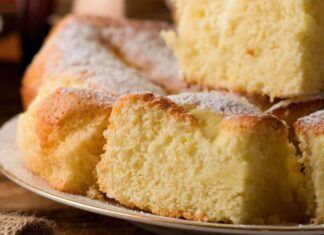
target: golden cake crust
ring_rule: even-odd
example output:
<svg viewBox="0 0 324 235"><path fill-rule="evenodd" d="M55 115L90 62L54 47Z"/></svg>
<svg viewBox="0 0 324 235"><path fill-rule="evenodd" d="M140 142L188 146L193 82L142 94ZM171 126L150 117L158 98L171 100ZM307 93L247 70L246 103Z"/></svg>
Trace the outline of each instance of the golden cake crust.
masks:
<svg viewBox="0 0 324 235"><path fill-rule="evenodd" d="M291 125L300 118L308 115L319 110L320 110L324 109L324 93L320 93L315 95L309 96L298 97L286 100L281 101L274 105L266 111L267 113L272 114L284 120L285 120Z"/></svg>
<svg viewBox="0 0 324 235"><path fill-rule="evenodd" d="M96 134L95 130L107 127L112 107L116 97L107 93L93 92L95 91L69 88L59 88L50 95L39 102L33 104L29 107L28 111L19 117L18 128L18 146L24 151L27 167L32 171L47 181L54 188L71 193L84 194L90 185L89 184L95 183L91 172L83 169L81 165L77 166L84 170L83 175L86 177L83 182L76 183L67 176L62 173L65 169L56 168L61 164L73 158L71 151L79 151L75 149L70 150L70 146L79 147L78 142L83 145L83 155L87 151L94 155L98 152L103 152L101 144L103 139L102 134L103 130ZM85 142L89 137L81 137L81 135L86 136L87 134L86 126L94 125L91 132L92 137L91 141L98 142L99 149L95 149ZM94 159L90 156L87 165L94 164ZM78 132L80 137L74 136Z"/></svg>
<svg viewBox="0 0 324 235"><path fill-rule="evenodd" d="M208 109L224 117L224 124L236 128L250 129L261 123L265 124L274 129L282 129L286 130L287 128L286 124L275 116L268 114L264 114L256 107L249 103L243 98L227 92L213 92L209 93L186 93L165 97L159 96L151 93L141 94L129 94L118 98L118 103L114 107L113 111L115 115L118 115L125 103L129 101L134 102L142 101L152 107L157 107L162 110L167 112L178 119L184 121L189 121L194 125L198 125L198 120L192 115L187 112L181 105L188 104L196 106L202 109ZM214 100L214 104L208 105L205 97L211 96ZM215 94L220 97L225 97L224 99L218 100L212 95ZM231 100L235 96L237 100ZM233 102L235 102L235 106L233 106ZM205 103L201 102L205 100Z"/></svg>
<svg viewBox="0 0 324 235"><path fill-rule="evenodd" d="M317 136L324 135L324 110L321 110L310 115L299 119L294 125L295 131L298 133L304 134L308 136L310 135L315 136Z"/></svg>
<svg viewBox="0 0 324 235"><path fill-rule="evenodd" d="M37 120L36 122L36 132L39 138L41 145L46 146L50 133L58 129L63 127L66 123L72 119L76 120L83 117L84 113L88 115L106 114L110 114L111 110L116 99L116 97L112 95L104 93L94 92L90 90L80 90L69 88L59 88L52 94L43 100L36 109Z"/></svg>
<svg viewBox="0 0 324 235"><path fill-rule="evenodd" d="M289 127L289 137L291 141L298 145L298 143L293 126L298 119L307 116L316 111L324 109L324 93L314 95L310 96L299 97L293 98L286 100L281 101L277 103L267 110L265 111L267 114L271 114L276 116L282 120L286 122Z"/></svg>
<svg viewBox="0 0 324 235"><path fill-rule="evenodd" d="M142 101L146 103L150 106L153 107L157 107L167 112L181 120L189 121L193 123L197 123L197 120L192 115L188 115L186 111L180 106L179 106L167 98L150 93L145 93L147 94L131 94L123 96L119 98L119 105L116 105L113 110L114 113L119 114L123 105L129 101L137 102L135 101Z"/></svg>

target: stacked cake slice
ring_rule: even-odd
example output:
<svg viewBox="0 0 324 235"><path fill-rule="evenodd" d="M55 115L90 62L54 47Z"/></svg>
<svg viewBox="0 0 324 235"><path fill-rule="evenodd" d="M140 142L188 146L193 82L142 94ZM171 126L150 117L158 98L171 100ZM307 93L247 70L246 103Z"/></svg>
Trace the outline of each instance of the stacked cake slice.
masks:
<svg viewBox="0 0 324 235"><path fill-rule="evenodd" d="M207 87L227 89L233 91L241 91L249 93L267 95L273 98L285 98L293 96L313 94L324 90L324 45L323 41L324 35L324 0L286 0L282 1L274 0L259 1L239 0L176 0L178 25L176 33L169 33L165 35L167 41L175 51L185 78L190 83L196 83Z"/></svg>

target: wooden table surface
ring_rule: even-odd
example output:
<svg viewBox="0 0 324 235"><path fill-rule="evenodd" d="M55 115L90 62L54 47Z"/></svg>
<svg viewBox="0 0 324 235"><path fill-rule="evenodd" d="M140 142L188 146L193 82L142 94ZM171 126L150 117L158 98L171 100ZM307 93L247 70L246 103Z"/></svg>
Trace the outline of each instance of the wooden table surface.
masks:
<svg viewBox="0 0 324 235"><path fill-rule="evenodd" d="M138 228L127 222L120 220L94 214L83 211L62 205L41 197L22 188L16 185L7 179L0 173L0 212L14 212L19 211L53 220L56 224L56 234L97 234L120 235L148 235L153 234ZM0 64L0 124L21 111L20 99L18 90L22 73L17 65Z"/></svg>

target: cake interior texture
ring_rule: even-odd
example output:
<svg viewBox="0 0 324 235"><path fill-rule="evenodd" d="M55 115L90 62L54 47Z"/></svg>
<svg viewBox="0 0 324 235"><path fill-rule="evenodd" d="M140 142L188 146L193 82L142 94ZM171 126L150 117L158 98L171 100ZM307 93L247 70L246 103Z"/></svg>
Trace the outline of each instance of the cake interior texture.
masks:
<svg viewBox="0 0 324 235"><path fill-rule="evenodd" d="M287 141L287 129L283 123L274 117L242 112L240 107L237 114L227 116L224 111L228 109L221 105L210 107L197 96L194 103L190 103L190 96L163 98L148 94L141 95L128 95L119 99L113 109L110 119L110 125L105 133L107 140L106 151L97 167L99 188L108 196L126 205L165 216L178 217L195 220L241 224L269 224L291 222L302 222L304 218L304 209L302 203L299 203L299 187L303 178L299 171L293 148ZM238 104L233 101L231 111L235 111ZM180 105L174 103L170 99L177 101ZM208 94L203 94L205 100Z"/></svg>
<svg viewBox="0 0 324 235"><path fill-rule="evenodd" d="M307 180L309 189L312 194L309 198L308 212L313 215L315 223L324 223L324 156L324 109L323 111L319 111L306 117L299 119L295 126L296 132L300 142L300 147L303 152L303 161L305 165L306 171Z"/></svg>
<svg viewBox="0 0 324 235"><path fill-rule="evenodd" d="M265 94L272 98L278 97L282 98L300 95L307 95L324 90L324 68L323 64L324 54L324 46L323 42L324 34L324 0L270 0L264 1L252 0L203 0L199 1L193 0L176 0L178 21L177 33L169 32L164 34L167 42L174 50L185 78L190 83L196 83L207 87L222 88L234 91L241 91L252 94Z"/></svg>
<svg viewBox="0 0 324 235"><path fill-rule="evenodd" d="M39 102L34 103L29 107L28 111L20 115L18 122L18 145L25 155L27 167L49 183L52 187L66 192L78 194L85 194L89 187L96 183L96 179L94 169L99 160L102 153L105 140L103 136L103 132L106 128L109 122L109 117L114 99L111 95L97 93L87 90L80 90L69 88L59 88L53 93Z"/></svg>
<svg viewBox="0 0 324 235"><path fill-rule="evenodd" d="M298 118L324 108L324 65L324 0L175 0L177 7L177 32L171 32L172 26L162 23L142 22L69 15L57 25L28 69L23 80L22 95L26 111L19 116L17 138L18 146L24 152L27 168L48 182L52 188L101 200L105 199L102 193L126 206L160 215L202 221L241 224L276 224L307 223L311 217L315 223L324 223L324 112L320 111L304 118ZM161 29L167 42L174 51L176 58L161 36ZM243 96L221 91L206 92L214 89L232 91ZM300 145L299 153L291 142L297 144L296 135ZM182 93L200 90L206 88L204 93ZM272 102L288 97L270 108ZM180 79L182 73L186 82Z"/></svg>

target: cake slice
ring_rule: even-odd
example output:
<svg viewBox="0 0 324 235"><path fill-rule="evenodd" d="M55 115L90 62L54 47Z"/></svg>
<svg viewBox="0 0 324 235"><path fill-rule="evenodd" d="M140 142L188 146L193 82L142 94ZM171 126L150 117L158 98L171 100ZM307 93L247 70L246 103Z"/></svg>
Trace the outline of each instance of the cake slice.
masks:
<svg viewBox="0 0 324 235"><path fill-rule="evenodd" d="M299 203L298 188L303 178L299 171L297 161L294 155L294 147L288 142L286 125L273 116L261 114L258 109L239 96L222 92L188 93L166 98L150 94L127 95L118 99L112 111L109 128L105 133L107 140L106 149L97 168L99 188L108 196L129 207L134 207L160 215L174 217L180 217L193 220L242 224L266 224L290 222L302 222L304 218L303 205Z"/></svg>
<svg viewBox="0 0 324 235"><path fill-rule="evenodd" d="M312 215L315 223L324 223L324 110L313 113L313 114L302 118L297 121L295 125L295 130L300 142L300 147L303 153L303 158L306 169L306 174L308 178L308 184L310 192L309 197L308 204L308 213Z"/></svg>
<svg viewBox="0 0 324 235"><path fill-rule="evenodd" d="M324 93L320 93L315 95L303 97L299 97L293 98L286 100L281 101L274 105L265 112L276 116L280 119L285 121L289 127L289 136L291 140L296 141L294 128L293 127L294 124L299 118L310 115L310 114L320 110L324 109Z"/></svg>
<svg viewBox="0 0 324 235"><path fill-rule="evenodd" d="M269 114L275 115L276 116L282 120L286 121L286 122L289 126L293 126L296 121L300 118L306 116L307 116L317 111L324 109L324 93L320 93L315 95L309 96L298 97L285 100L279 102L274 105L266 111Z"/></svg>
<svg viewBox="0 0 324 235"><path fill-rule="evenodd" d="M134 80L148 80L159 85L170 93L181 92L187 88L186 83L181 80L178 64L172 52L165 43L163 39L160 35L160 31L171 29L170 25L163 23L105 18L84 16L70 15L61 20L52 31L40 51L35 57L25 73L22 84L22 99L26 108L36 96L40 86L46 81L50 79L63 85L71 80L81 83L84 79L91 80L96 83L101 79L101 84L108 79L107 86L112 78L118 77L131 83Z"/></svg>
<svg viewBox="0 0 324 235"><path fill-rule="evenodd" d="M174 50L185 78L188 82L215 88L222 88L234 91L242 91L251 94L263 94L275 98L283 98L301 95L307 95L319 92L324 90L324 68L323 64L324 56L324 19L323 15L324 9L324 0L287 0L283 1L273 0L260 1L238 0L176 0L178 25L176 33L166 33L165 37L168 43Z"/></svg>
<svg viewBox="0 0 324 235"><path fill-rule="evenodd" d="M33 104L29 107L28 111L20 115L18 122L18 145L24 154L27 166L32 171L48 182L54 188L67 192L77 194L85 194L89 187L96 183L96 179L94 169L99 160L102 153L105 140L103 136L103 131L107 128L112 107L115 97L106 93L102 93L85 90L69 88L59 88L41 101Z"/></svg>

